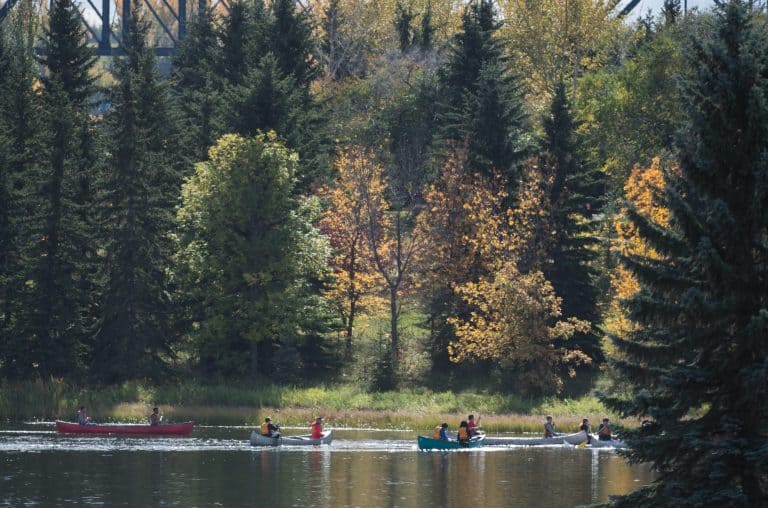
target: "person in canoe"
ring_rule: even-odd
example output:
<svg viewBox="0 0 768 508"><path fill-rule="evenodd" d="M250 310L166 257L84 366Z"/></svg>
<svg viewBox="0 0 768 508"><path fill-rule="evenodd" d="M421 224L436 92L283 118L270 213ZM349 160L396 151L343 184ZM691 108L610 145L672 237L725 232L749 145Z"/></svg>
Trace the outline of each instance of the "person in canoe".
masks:
<svg viewBox="0 0 768 508"><path fill-rule="evenodd" d="M471 438L470 431L468 426L468 422L464 420L465 421L461 421L457 434L457 440L461 446L468 446L470 438Z"/></svg>
<svg viewBox="0 0 768 508"><path fill-rule="evenodd" d="M544 424L544 438L552 438L561 434L556 431L556 425L551 415L546 415L546 421Z"/></svg>
<svg viewBox="0 0 768 508"><path fill-rule="evenodd" d="M469 431L471 438L479 434L481 430L480 423L480 417L478 417L476 421L473 414L469 414L468 417L467 423Z"/></svg>
<svg viewBox="0 0 768 508"><path fill-rule="evenodd" d="M318 439L322 438L323 432L322 417L317 417L311 425L311 439Z"/></svg>
<svg viewBox="0 0 768 508"><path fill-rule="evenodd" d="M95 425L91 418L87 416L86 406L81 405L77 412L77 419L79 425Z"/></svg>
<svg viewBox="0 0 768 508"><path fill-rule="evenodd" d="M449 441L447 433L448 429L448 424L444 422L440 425L435 427L433 434L433 438L438 440Z"/></svg>
<svg viewBox="0 0 768 508"><path fill-rule="evenodd" d="M581 425L579 427L579 431L584 432L586 433L587 437L587 444L591 444L591 429L588 418L584 418L582 421Z"/></svg>
<svg viewBox="0 0 768 508"><path fill-rule="evenodd" d="M600 441L612 441L612 434L610 426L609 419L607 418L603 418L602 423L599 425L597 433Z"/></svg>
<svg viewBox="0 0 768 508"><path fill-rule="evenodd" d="M149 421L151 426L157 426L161 424L162 422L163 417L159 414L159 410L158 407L154 407L152 412L150 416L149 417Z"/></svg>
<svg viewBox="0 0 768 508"><path fill-rule="evenodd" d="M261 435L267 437L280 437L279 426L273 424L270 417L266 417L264 422L261 424L260 431Z"/></svg>

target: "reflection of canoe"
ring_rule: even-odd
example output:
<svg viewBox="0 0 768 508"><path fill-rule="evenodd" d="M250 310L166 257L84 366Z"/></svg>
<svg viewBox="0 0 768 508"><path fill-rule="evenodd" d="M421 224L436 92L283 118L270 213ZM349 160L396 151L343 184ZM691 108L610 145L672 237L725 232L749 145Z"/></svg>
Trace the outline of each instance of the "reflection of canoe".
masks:
<svg viewBox="0 0 768 508"><path fill-rule="evenodd" d="M597 436L593 434L591 442L588 446L592 448L626 448L627 446L625 442L619 439L604 440L599 440Z"/></svg>
<svg viewBox="0 0 768 508"><path fill-rule="evenodd" d="M60 421L56 421L56 430L61 433L84 434L113 435L139 435L146 436L169 435L189 435L193 430L194 422L188 422L173 424L165 424L153 426L146 424L105 424L81 425L74 423Z"/></svg>
<svg viewBox="0 0 768 508"><path fill-rule="evenodd" d="M484 435L480 435L472 438L466 445L461 445L458 441L452 440L447 441L423 436L418 436L418 446L420 450L446 450L482 447L486 439Z"/></svg>
<svg viewBox="0 0 768 508"><path fill-rule="evenodd" d="M587 440L586 433L582 432L572 434L564 435L549 438L539 437L532 437L528 438L520 437L486 437L485 442L486 445L529 446L550 445L557 445L565 443L577 445Z"/></svg>
<svg viewBox="0 0 768 508"><path fill-rule="evenodd" d="M331 444L332 440L332 430L323 431L321 438L314 439L309 435L298 435L292 436L270 437L264 436L254 431L251 433L250 442L252 446L268 446L291 445L302 446L300 445L310 446L314 445Z"/></svg>

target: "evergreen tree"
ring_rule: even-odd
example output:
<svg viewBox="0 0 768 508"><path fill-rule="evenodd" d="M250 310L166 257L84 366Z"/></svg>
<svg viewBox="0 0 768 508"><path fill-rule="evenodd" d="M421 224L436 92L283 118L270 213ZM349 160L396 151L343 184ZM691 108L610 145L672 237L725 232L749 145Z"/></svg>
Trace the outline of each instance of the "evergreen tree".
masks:
<svg viewBox="0 0 768 508"><path fill-rule="evenodd" d="M574 138L576 128L568 102L565 85L561 82L556 88L549 115L544 119L545 138L543 143L545 172L551 180L549 196L549 237L545 242L546 257L541 268L562 301L563 316L577 318L592 323L592 330L589 334L577 333L569 340L569 344L575 344L595 361L603 361L603 355L595 325L599 322L598 302L599 294L597 283L598 274L595 264L599 251L595 248L599 241L593 217L601 211L604 188L602 175L598 170L584 162Z"/></svg>
<svg viewBox="0 0 768 508"><path fill-rule="evenodd" d="M693 40L687 55L695 76L682 85L688 119L679 141L680 175L669 170L665 202L672 215L667 229L636 213L629 214L650 248L660 254L660 259L630 257L625 261L641 282L641 291L629 303L630 314L637 326L629 336L614 339L622 354L615 367L636 389L628 399L607 396L604 401L623 415L645 418L650 422L641 429L625 431L631 462L652 463L659 478L651 485L614 501L619 506L765 506L768 501L768 453L765 436L768 413L768 222L768 163L766 157L768 130L768 38L762 21L748 3L736 0L716 6L713 33Z"/></svg>
<svg viewBox="0 0 768 508"><path fill-rule="evenodd" d="M432 16L431 5L428 4L421 18L421 29L418 40L420 49L424 52L427 52L431 50L433 46L433 41L435 28L432 24Z"/></svg>
<svg viewBox="0 0 768 508"><path fill-rule="evenodd" d="M243 0L231 2L228 15L222 19L221 26L218 32L218 37L221 42L223 76L229 83L241 84L247 72L248 52L251 45L249 39L253 34L255 26L252 13L247 2Z"/></svg>
<svg viewBox="0 0 768 508"><path fill-rule="evenodd" d="M448 62L440 74L443 87L443 116L446 124L445 137L463 142L467 140L469 147L469 159L472 167L489 175L494 168L502 173L510 190L515 188L519 176L517 166L527 149L524 132L527 123L520 90L517 80L513 75L508 58L504 56L500 40L494 35L500 26L492 1L480 0L467 6L463 14L461 31L454 37Z"/></svg>
<svg viewBox="0 0 768 508"><path fill-rule="evenodd" d="M411 26L414 16L410 6L407 7L400 2L398 2L396 8L396 14L397 16L394 23L398 36L400 51L404 53L408 52L412 47L414 40L414 35Z"/></svg>
<svg viewBox="0 0 768 508"><path fill-rule="evenodd" d="M31 184L38 195L37 201L30 205L30 243L26 253L31 261L23 301L24 312L16 332L29 340L36 373L42 377L72 375L81 365L81 349L90 332L91 317L89 280L94 268L93 233L87 212L91 203L94 166L94 130L91 124L89 100L94 91L92 69L94 62L92 51L86 46L86 38L77 5L70 0L54 0L49 13L48 26L44 28L42 64L44 68L42 95L45 108L45 132L47 144L43 148L44 161Z"/></svg>
<svg viewBox="0 0 768 508"><path fill-rule="evenodd" d="M223 103L222 92L224 85L221 75L222 54L217 38L213 15L210 10L204 10L189 23L186 37L180 42L173 60L173 96L185 137L184 144L189 150L191 160L205 160L209 149L223 132L227 130L223 124Z"/></svg>
<svg viewBox="0 0 768 508"><path fill-rule="evenodd" d="M313 36L313 21L307 12L297 10L297 3L293 0L276 0L270 3L272 18L271 29L268 36L270 50L276 57L283 75L292 77L298 86L309 93L308 87L319 74L319 70L316 65L315 44Z"/></svg>
<svg viewBox="0 0 768 508"><path fill-rule="evenodd" d="M173 212L180 186L179 166L184 163L177 150L178 142L165 86L160 83L152 48L146 44L149 25L138 8L134 8L124 39L125 55L114 62L115 87L109 93L112 109L107 120L114 146L107 171L101 184L100 231L103 237L100 247L107 253L101 276L103 283L98 330L93 347L93 376L101 382L113 383L136 377L151 377L162 373L163 359L168 357L174 334L171 294L168 278L170 272L172 247L170 235L174 222Z"/></svg>
<svg viewBox="0 0 768 508"><path fill-rule="evenodd" d="M662 15L665 25L671 25L676 23L680 17L681 13L680 0L664 0L662 11Z"/></svg>
<svg viewBox="0 0 768 508"><path fill-rule="evenodd" d="M35 375L34 340L23 333L24 308L22 297L33 259L28 255L32 234L30 218L33 214L38 197L37 177L42 159L41 141L43 137L41 100L34 88L37 77L33 45L36 39L37 15L30 2L24 1L19 4L2 26L0 37L0 96L4 97L0 104L0 206L0 309L0 372L11 379Z"/></svg>
<svg viewBox="0 0 768 508"><path fill-rule="evenodd" d="M245 86L230 87L227 92L229 108L227 122L233 131L248 136L255 135L257 131L274 130L284 138L288 146L299 147L305 139L304 123L306 116L303 111L305 97L291 76L286 76L281 73L277 59L270 53L262 59L257 67L248 73Z"/></svg>

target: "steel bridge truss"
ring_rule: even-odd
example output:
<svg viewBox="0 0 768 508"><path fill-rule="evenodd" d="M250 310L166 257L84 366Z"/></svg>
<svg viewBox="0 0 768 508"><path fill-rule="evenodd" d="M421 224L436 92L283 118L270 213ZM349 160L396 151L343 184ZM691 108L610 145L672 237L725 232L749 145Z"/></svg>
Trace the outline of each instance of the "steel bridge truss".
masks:
<svg viewBox="0 0 768 508"><path fill-rule="evenodd" d="M157 56L170 56L174 54L179 41L184 38L188 21L191 17L188 7L197 12L201 12L209 7L209 0L192 0L190 6L186 0L175 0L175 6L168 0L121 0L119 5L113 0L101 0L101 7L96 6L99 0L77 0L80 7L79 11L81 19L94 43L96 55L111 56L124 54L122 34L127 33L133 2L143 3L152 19L156 42L154 50ZM10 11L20 0L6 0L0 7L0 24L7 18ZM215 0L210 8L214 10L220 9L229 12L229 3L225 0ZM112 19L113 14L119 14L119 22L115 23Z"/></svg>

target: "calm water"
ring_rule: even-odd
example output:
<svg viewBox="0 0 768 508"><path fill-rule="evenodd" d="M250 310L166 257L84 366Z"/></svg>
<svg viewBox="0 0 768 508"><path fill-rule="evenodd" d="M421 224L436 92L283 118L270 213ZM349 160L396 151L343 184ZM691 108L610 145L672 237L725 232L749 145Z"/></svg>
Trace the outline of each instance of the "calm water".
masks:
<svg viewBox="0 0 768 508"><path fill-rule="evenodd" d="M627 492L654 479L647 467L629 467L614 452L558 446L539 448L510 447L452 452L419 452L415 447L415 432L335 431L331 447L262 449L248 445L250 429L230 427L197 427L191 438L114 438L57 436L52 424L0 427L0 506L86 506L277 507L457 507L569 507L607 500L609 495Z"/></svg>

